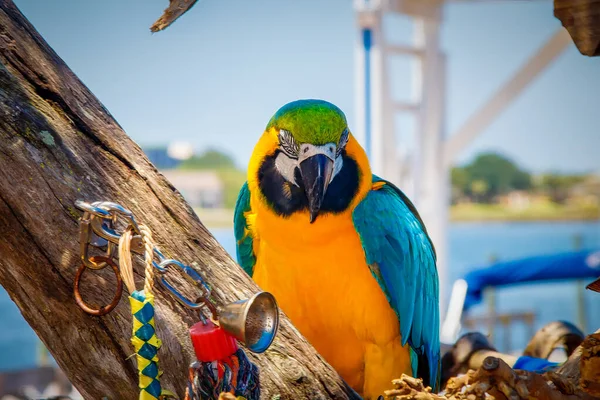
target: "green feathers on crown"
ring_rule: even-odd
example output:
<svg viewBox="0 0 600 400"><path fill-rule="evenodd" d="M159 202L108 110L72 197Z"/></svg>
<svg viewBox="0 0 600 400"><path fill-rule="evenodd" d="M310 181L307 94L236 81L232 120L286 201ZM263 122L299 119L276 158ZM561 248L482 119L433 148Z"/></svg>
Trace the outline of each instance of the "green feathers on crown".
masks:
<svg viewBox="0 0 600 400"><path fill-rule="evenodd" d="M287 104L280 108L271 119L267 126L267 130L273 127L289 131L299 144L308 143L315 145L323 145L327 143L338 143L342 133L347 127L347 122L344 113L336 106L328 102L321 100L314 100L298 100Z"/></svg>

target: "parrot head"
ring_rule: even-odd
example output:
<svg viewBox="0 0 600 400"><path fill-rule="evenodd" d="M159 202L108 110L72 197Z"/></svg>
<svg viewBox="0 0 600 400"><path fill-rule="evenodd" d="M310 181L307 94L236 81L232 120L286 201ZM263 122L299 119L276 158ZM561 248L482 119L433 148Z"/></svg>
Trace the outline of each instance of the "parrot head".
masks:
<svg viewBox="0 0 600 400"><path fill-rule="evenodd" d="M270 120L264 133L254 150L249 169L249 182L255 180L257 186L270 208L279 215L288 216L295 213L306 213L312 224L320 214L345 212L351 206L359 191L361 175L370 178L370 171L365 153L350 133L344 113L336 106L328 102L320 100L299 100L287 104L280 108Z"/></svg>

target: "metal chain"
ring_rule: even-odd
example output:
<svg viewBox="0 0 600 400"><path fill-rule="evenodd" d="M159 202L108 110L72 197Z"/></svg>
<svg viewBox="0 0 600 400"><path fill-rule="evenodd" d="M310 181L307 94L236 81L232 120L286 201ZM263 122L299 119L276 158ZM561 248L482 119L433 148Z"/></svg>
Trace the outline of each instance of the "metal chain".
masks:
<svg viewBox="0 0 600 400"><path fill-rule="evenodd" d="M111 202L98 202L90 203L78 200L74 205L84 213L80 220L80 255L84 266L91 269L101 269L107 266L107 262L94 262L95 259L105 260L103 257L89 257L89 246L105 252L105 258L112 259L119 244L122 233L117 232L116 224L119 219L123 219L126 224L125 230L131 229L134 233L130 243L132 252L139 254L146 254L139 226L132 212L119 204ZM212 316L216 319L216 307L211 298L211 288L197 271L177 260L166 258L158 248L154 246L152 264L158 273L158 280L170 293L180 303L186 307L198 310L206 306L211 312ZM201 294L194 300L188 299L166 280L166 272L172 268L179 269L187 280L200 290Z"/></svg>

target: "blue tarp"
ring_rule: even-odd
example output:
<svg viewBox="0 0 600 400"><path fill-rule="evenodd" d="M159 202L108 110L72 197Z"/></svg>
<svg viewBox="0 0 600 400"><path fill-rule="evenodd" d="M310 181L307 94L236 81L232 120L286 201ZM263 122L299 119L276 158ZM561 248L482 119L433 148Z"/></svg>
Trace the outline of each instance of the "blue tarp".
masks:
<svg viewBox="0 0 600 400"><path fill-rule="evenodd" d="M537 358L526 356L520 356L511 368L518 370L522 370L534 372L542 374L542 373L553 370L560 366L560 363L551 362L545 359Z"/></svg>
<svg viewBox="0 0 600 400"><path fill-rule="evenodd" d="M489 267L472 271L465 275L463 279L467 282L468 289L464 305L465 310L481 302L483 289L487 287L501 287L521 283L594 278L600 277L600 249L525 258L517 260L495 263Z"/></svg>

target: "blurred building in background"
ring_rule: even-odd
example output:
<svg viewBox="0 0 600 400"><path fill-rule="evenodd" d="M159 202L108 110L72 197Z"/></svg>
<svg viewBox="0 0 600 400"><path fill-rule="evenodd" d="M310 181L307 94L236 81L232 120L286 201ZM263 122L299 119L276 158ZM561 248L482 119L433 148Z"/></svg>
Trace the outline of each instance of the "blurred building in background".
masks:
<svg viewBox="0 0 600 400"><path fill-rule="evenodd" d="M144 147L144 152L152 163L158 170L177 168L182 162L194 156L194 149L191 144L184 142L172 142L167 145L151 147Z"/></svg>
<svg viewBox="0 0 600 400"><path fill-rule="evenodd" d="M212 171L196 170L162 170L162 174L173 184L186 200L193 208L222 208L224 199L224 186L222 181L216 172Z"/></svg>
<svg viewBox="0 0 600 400"><path fill-rule="evenodd" d="M174 158L169 155L167 146L163 146L159 147L151 147L143 149L151 163L155 165L157 169L161 170L164 169L170 169L178 167L182 161Z"/></svg>
<svg viewBox="0 0 600 400"><path fill-rule="evenodd" d="M208 162L203 162L202 156L198 157L192 145L184 142L172 142L167 145L143 148L144 152L152 163L175 187L192 207L196 209L207 209L224 208L224 190L225 186L222 178L217 171L219 167L218 163ZM209 151L203 155L216 153L213 151Z"/></svg>

